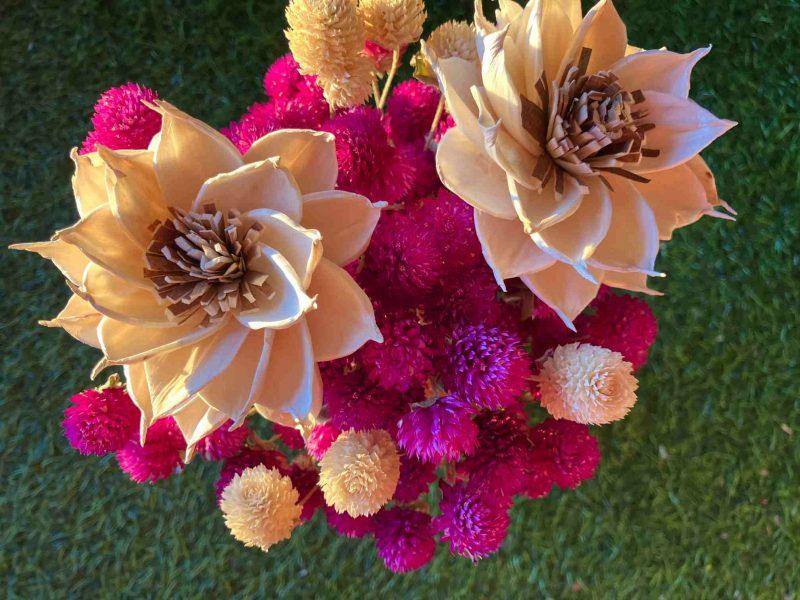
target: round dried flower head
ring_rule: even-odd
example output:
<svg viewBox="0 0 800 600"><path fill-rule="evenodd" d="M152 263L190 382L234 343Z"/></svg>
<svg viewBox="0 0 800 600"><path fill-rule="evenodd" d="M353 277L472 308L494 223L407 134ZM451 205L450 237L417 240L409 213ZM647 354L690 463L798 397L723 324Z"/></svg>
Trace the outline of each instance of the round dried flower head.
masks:
<svg viewBox="0 0 800 600"><path fill-rule="evenodd" d="M341 435L330 447L320 462L320 483L326 502L340 512L346 512L352 516L368 516L376 513L393 495L399 478L400 464L396 446L387 432L382 430L372 430L360 432L349 430Z"/></svg>
<svg viewBox="0 0 800 600"><path fill-rule="evenodd" d="M367 39L391 50L398 50L403 46L414 43L418 40L422 34L423 25L427 16L423 0L360 0L358 8L366 28L366 35Z"/></svg>
<svg viewBox="0 0 800 600"><path fill-rule="evenodd" d="M290 537L293 530L300 522L301 507L298 503L299 496L289 477L282 475L277 469L267 469L263 464L246 469L235 477L223 492L221 506L227 526L235 538L249 547L256 546L266 552L273 545Z"/></svg>
<svg viewBox="0 0 800 600"><path fill-rule="evenodd" d="M466 22L451 20L442 24L433 31L425 42L428 49L434 52L438 59L443 59L453 57L457 57L470 62L477 62L478 58L474 27Z"/></svg>
<svg viewBox="0 0 800 600"><path fill-rule="evenodd" d="M537 379L541 395L541 403L553 417L566 419L586 424L605 424L624 418L636 401L637 380L632 373L632 365L624 360L621 354L601 347L588 344L572 343L555 349L544 361Z"/></svg>
<svg viewBox="0 0 800 600"><path fill-rule="evenodd" d="M366 100L372 91L371 85L374 77L372 60L362 53L366 40L364 23L359 17L355 0L292 0L285 10L289 27L285 32L291 51L303 74L317 76L317 82L324 90L326 98L332 107L354 106Z"/></svg>

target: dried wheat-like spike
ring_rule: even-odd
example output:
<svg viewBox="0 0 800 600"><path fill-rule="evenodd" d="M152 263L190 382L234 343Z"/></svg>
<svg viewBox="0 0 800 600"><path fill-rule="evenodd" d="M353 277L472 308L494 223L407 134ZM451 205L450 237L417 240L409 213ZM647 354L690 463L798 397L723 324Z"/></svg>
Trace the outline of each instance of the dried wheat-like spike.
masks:
<svg viewBox="0 0 800 600"><path fill-rule="evenodd" d="M366 28L366 38L390 50L398 50L404 46L418 41L422 34L423 25L427 16L423 0L360 0L358 8Z"/></svg>

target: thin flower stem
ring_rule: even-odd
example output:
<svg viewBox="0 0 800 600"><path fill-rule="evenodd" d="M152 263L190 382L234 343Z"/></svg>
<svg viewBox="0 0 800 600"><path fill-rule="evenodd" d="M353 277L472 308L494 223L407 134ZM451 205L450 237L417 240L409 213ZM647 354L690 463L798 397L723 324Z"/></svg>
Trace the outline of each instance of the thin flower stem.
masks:
<svg viewBox="0 0 800 600"><path fill-rule="evenodd" d="M445 98L443 93L439 100L432 124L430 129L426 137L425 144L425 148L430 148L433 139L444 112L445 106Z"/></svg>
<svg viewBox="0 0 800 600"><path fill-rule="evenodd" d="M400 53L399 49L393 50L391 67L386 80L383 91L381 95L378 107L382 111L385 104L394 78L399 67L400 57Z"/></svg>
<svg viewBox="0 0 800 600"><path fill-rule="evenodd" d="M305 504L305 502L309 500L313 494L317 491L318 487L315 485L299 502L298 504L301 506Z"/></svg>
<svg viewBox="0 0 800 600"><path fill-rule="evenodd" d="M378 107L380 100L381 93L380 92L377 77L372 82L373 96L376 108Z"/></svg>

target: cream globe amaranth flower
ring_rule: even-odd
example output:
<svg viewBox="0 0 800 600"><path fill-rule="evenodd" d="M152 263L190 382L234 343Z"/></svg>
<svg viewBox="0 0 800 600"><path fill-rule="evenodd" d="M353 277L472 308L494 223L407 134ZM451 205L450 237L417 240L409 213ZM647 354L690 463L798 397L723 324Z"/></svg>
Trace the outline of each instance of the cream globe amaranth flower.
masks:
<svg viewBox="0 0 800 600"><path fill-rule="evenodd" d="M321 406L321 382L317 363L348 355L369 340L381 341L370 300L342 267L364 252L382 208L359 195L335 190L338 169L333 135L305 130L280 130L259 139L243 157L225 136L163 101L152 107L163 116L162 128L147 150L110 150L101 146L96 153L72 156L76 166L73 184L80 221L55 233L51 241L16 245L52 260L65 276L73 294L62 313L44 325L61 327L81 341L102 350L103 358L96 369L123 364L130 396L141 412L141 437L155 420L172 415L190 447L230 418L240 425L253 408L269 419L289 425L312 419Z"/></svg>
<svg viewBox="0 0 800 600"><path fill-rule="evenodd" d="M395 492L400 472L400 461L396 445L387 431L378 429L365 431L358 431L351 429L339 435L326 452L320 462L319 484L327 504L340 513L346 513L353 517L369 516L378 512L384 504L390 500Z"/></svg>
<svg viewBox="0 0 800 600"><path fill-rule="evenodd" d="M641 51L628 45L626 29L610 0L601 0L582 18L580 0L532 0L524 7L509 0L500 0L496 25L486 20L480 0L476 2L475 22L478 62L427 53L456 126L447 132L437 149L437 168L444 185L474 207L476 228L486 259L502 288L506 279L519 277L537 297L553 308L569 326L595 296L601 284L648 293L647 276L659 275L654 266L660 240L669 240L674 229L690 224L704 215L732 218L716 208L730 209L717 195L713 176L698 153L736 123L718 118L688 99L690 72L709 49L680 54L665 50Z"/></svg>
<svg viewBox="0 0 800 600"><path fill-rule="evenodd" d="M559 346L544 358L540 371L535 377L541 396L540 403L553 417L590 425L602 425L624 418L636 402L638 383L630 363L624 360L621 354L602 347L589 344L574 343L563 346Z"/></svg>
<svg viewBox="0 0 800 600"><path fill-rule="evenodd" d="M257 547L266 552L272 546L279 542L290 538L293 531L300 523L302 508L297 490L293 486L290 478L282 474L276 469L268 469L264 464L246 469L236 475L223 491L220 503L226 525L234 537L248 547Z"/></svg>

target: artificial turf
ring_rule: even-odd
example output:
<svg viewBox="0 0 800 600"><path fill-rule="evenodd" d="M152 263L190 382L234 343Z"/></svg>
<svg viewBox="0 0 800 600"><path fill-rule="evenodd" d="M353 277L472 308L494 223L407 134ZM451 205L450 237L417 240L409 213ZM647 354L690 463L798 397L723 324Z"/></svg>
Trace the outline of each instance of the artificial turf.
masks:
<svg viewBox="0 0 800 600"><path fill-rule="evenodd" d="M800 93L800 3L796 0L618 0L632 44L685 51L714 42L714 51L697 67L692 96L715 113L742 123L706 153L724 197L740 211L737 224L709 219L680 231L662 253L658 264L670 277L654 284L667 295L652 302L662 329L650 363L641 374L640 401L628 419L598 431L604 458L596 477L576 491L516 504L508 540L497 555L476 565L440 550L432 564L411 575L393 575L383 569L370 541L339 540L320 518L265 555L231 540L214 503L212 486L217 466L193 462L183 475L151 487L131 484L110 459L81 458L70 450L60 431L61 413L70 394L86 386L95 355L62 332L36 327L36 319L54 315L68 296L57 270L35 256L4 253L0 262L0 327L4 347L0 377L0 595L10 598L373 597L737 597L794 598L800 591L800 474L800 202ZM73 220L68 150L84 138L94 100L104 89L131 79L155 88L173 103L220 127L261 97L260 79L265 67L284 50L282 0L108 1L5 0L0 9L0 243L42 239ZM429 0L430 23L467 15L470 3Z"/></svg>

